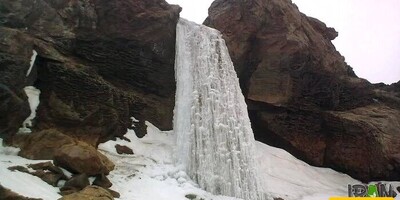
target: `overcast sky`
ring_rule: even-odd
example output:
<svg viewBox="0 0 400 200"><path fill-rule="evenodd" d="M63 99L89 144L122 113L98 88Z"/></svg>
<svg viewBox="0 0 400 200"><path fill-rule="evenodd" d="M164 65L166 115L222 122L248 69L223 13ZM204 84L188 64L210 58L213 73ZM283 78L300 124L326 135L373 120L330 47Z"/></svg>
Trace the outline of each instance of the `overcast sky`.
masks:
<svg viewBox="0 0 400 200"><path fill-rule="evenodd" d="M329 26L334 27L339 33L339 37L333 41L336 47L346 59L346 62L351 65L358 76L366 79L373 83L381 82L390 83L396 82L400 80L400 0L292 0L302 12L308 15L319 19L324 22ZM213 0L166 0L171 4L178 4L184 9L181 13L181 17L194 21L201 24L207 16L208 8Z"/></svg>

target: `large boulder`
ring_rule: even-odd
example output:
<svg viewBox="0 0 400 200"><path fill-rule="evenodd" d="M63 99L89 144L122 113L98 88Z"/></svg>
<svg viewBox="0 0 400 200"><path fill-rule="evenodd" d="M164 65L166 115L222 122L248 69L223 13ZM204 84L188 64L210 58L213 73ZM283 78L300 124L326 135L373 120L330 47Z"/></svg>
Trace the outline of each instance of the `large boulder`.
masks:
<svg viewBox="0 0 400 200"><path fill-rule="evenodd" d="M32 1L28 0L18 0L14 1L0 0L0 33L2 40L0 44L0 82L8 92L6 96L2 95L1 99L11 99L8 104L0 104L0 111L4 111L6 117L0 118L1 133L12 135L17 131L19 126L29 114L27 99L22 89L26 85L33 85L41 90L40 103L37 111L35 131L54 128L66 134L79 138L94 146L100 142L116 136L122 136L132 124L131 117L152 122L163 129L172 129L172 112L174 104L175 81L174 75L175 29L181 7L170 5L163 0L129 0L123 1L111 0L79 0L75 1L63 0L59 1L47 0ZM33 49L38 53L30 75L26 77Z"/></svg>
<svg viewBox="0 0 400 200"><path fill-rule="evenodd" d="M63 146L54 153L54 162L55 164L64 168L72 172L80 174L86 174L90 176L103 174L107 174L114 169L114 164L105 156L96 150L94 147L83 142L79 142L75 144L68 144Z"/></svg>
<svg viewBox="0 0 400 200"><path fill-rule="evenodd" d="M240 84L248 105L249 113L256 139L268 144L286 149L291 153L313 165L328 167L347 173L363 181L380 180L400 180L400 169L397 158L400 152L400 115L400 102L398 85L387 86L383 84L373 85L367 81L357 77L331 42L339 34L332 28L328 28L323 22L302 14L290 0L215 0L209 9L209 15L204 23L221 31L226 42L240 80Z"/></svg>
<svg viewBox="0 0 400 200"><path fill-rule="evenodd" d="M54 164L64 168L74 173L79 174L96 175L107 174L114 169L114 165L107 157L102 154L93 146L64 134L54 129L50 129L25 135L18 135L13 138L12 144L21 148L21 151L17 154L28 159L43 160L54 160ZM48 170L57 172L56 168L49 166L41 171L46 171Z"/></svg>
<svg viewBox="0 0 400 200"><path fill-rule="evenodd" d="M88 186L82 190L78 192L74 193L64 196L58 200L112 200L114 199L111 193L109 192L105 189L98 186Z"/></svg>
<svg viewBox="0 0 400 200"><path fill-rule="evenodd" d="M50 129L48 130L44 130L39 132L31 133L33 134L19 136L14 138L14 144L20 147L21 151L17 154L23 157L30 159L39 160L51 160L54 158L54 154L63 146L69 144L75 144L76 142L74 139L54 129Z"/></svg>

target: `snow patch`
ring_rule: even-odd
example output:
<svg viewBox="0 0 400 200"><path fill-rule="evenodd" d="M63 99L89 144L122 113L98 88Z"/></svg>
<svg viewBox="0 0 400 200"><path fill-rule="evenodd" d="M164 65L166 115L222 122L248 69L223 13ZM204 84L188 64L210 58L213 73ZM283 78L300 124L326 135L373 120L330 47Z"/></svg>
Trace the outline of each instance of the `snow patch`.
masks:
<svg viewBox="0 0 400 200"><path fill-rule="evenodd" d="M352 178L345 174L337 172L329 168L324 168L314 167L296 158L284 150L266 145L260 142L257 142L257 159L260 163L264 185L264 191L271 194L275 197L280 197L286 200L316 200L329 199L329 197L338 196L346 197L348 195L347 186L349 184L360 184L361 182ZM400 182L389 182L394 186L399 186ZM396 199L400 199L399 195Z"/></svg>
<svg viewBox="0 0 400 200"><path fill-rule="evenodd" d="M22 127L20 128L18 133L31 133L31 131L29 127L32 127L32 121L36 116L36 110L40 102L39 95L40 97L40 90L36 88L33 86L28 86L23 89L28 97L28 101L30 106L31 113L29 117L24 121Z"/></svg>
<svg viewBox="0 0 400 200"><path fill-rule="evenodd" d="M138 120L134 117L133 116L129 119L131 119L133 123L138 123L140 121Z"/></svg>

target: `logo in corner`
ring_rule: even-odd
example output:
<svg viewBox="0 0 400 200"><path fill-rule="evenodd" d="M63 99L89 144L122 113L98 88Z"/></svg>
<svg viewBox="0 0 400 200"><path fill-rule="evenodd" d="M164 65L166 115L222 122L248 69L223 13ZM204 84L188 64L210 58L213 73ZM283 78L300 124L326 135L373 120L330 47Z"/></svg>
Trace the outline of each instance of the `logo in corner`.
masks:
<svg viewBox="0 0 400 200"><path fill-rule="evenodd" d="M351 197L396 197L397 195L396 191L395 191L393 186L390 184L376 183L378 184L363 185L365 184L348 185L348 196Z"/></svg>

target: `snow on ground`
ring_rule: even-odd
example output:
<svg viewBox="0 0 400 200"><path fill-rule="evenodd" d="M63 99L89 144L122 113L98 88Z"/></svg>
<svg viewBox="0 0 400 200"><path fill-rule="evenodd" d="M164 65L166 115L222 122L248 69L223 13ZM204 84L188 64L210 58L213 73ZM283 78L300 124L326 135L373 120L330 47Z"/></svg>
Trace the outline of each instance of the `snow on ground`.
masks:
<svg viewBox="0 0 400 200"><path fill-rule="evenodd" d="M37 198L41 198L45 200L55 200L61 197L58 193L59 189L52 186L43 181L39 178L26 173L15 171L13 172L7 169L9 167L18 165L25 166L25 167L29 164L44 162L44 160L30 160L17 156L19 149L11 147L3 147L2 143L2 139L0 137L0 185L13 191L21 195L28 197Z"/></svg>
<svg viewBox="0 0 400 200"><path fill-rule="evenodd" d="M196 195L197 200L203 199L224 200L236 200L231 197L215 196L203 190L199 189L195 183L190 180L186 173L173 165L173 154L175 141L175 137L171 131L167 132L160 131L150 123L146 122L148 135L140 139L136 136L133 130L129 130L125 136L132 142L119 139L115 141L109 141L98 146L100 150L115 163L116 167L108 177L113 184L112 189L118 191L121 195L120 199L129 200L133 199L138 200L187 200L186 195ZM115 148L115 144L125 145L133 149L134 155L117 155Z"/></svg>
<svg viewBox="0 0 400 200"><path fill-rule="evenodd" d="M185 200L184 196L187 194L195 194L204 199L233 199L228 197L216 197L202 190L187 177L186 173L173 166L173 156L175 141L175 136L173 132L162 132L146 121L148 128L148 134L142 138L137 138L133 131L129 130L125 136L131 140L131 142L122 140L112 141L102 144L99 147L109 158L113 160L117 167L110 175L109 177L114 184L113 188L121 193L121 199L149 200L168 199ZM259 162L260 171L265 192L275 197L280 197L286 200L323 200L335 196L347 196L347 185L361 183L345 174L340 173L328 168L323 168L313 167L302 161L296 158L284 150L266 145L260 142L256 142L257 152L256 158ZM133 149L135 155L118 155L115 150L115 144L125 145ZM400 185L400 183L391 183L395 186Z"/></svg>
<svg viewBox="0 0 400 200"><path fill-rule="evenodd" d="M231 197L215 196L201 189L181 170L173 165L173 155L176 137L173 132L162 132L147 121L148 133L144 138L137 138L133 130L128 130L126 136L131 142L119 139L99 145L99 149L115 163L116 167L108 176L113 184L112 189L118 191L121 195L121 200L187 200L186 195L197 195L196 200L239 200ZM264 187L264 192L271 194L275 197L280 197L286 200L325 200L333 196L347 196L347 184L354 184L359 182L346 175L330 169L313 167L294 157L282 149L276 148L257 142L257 153L256 158L259 162L260 171ZM18 165L26 166L33 163L44 162L40 160L29 160L17 156L19 149L10 147L3 147L0 138L0 184L13 191L28 197L41 198L45 200L54 200L60 198L59 189L51 186L34 176L19 172L11 172L7 167ZM135 155L117 155L115 148L116 144L125 145L133 149ZM393 183L393 186L400 186L399 182ZM400 200L400 196L395 199Z"/></svg>
<svg viewBox="0 0 400 200"><path fill-rule="evenodd" d="M296 158L284 150L266 145L260 142L257 142L258 157L256 160L260 161L260 167L264 177L264 188L274 196L282 197L286 200L295 200L302 199L306 200L317 199L327 199L333 196L347 196L347 184L357 184L359 182L344 174L339 173L333 170L325 168L319 168L310 166L306 163ZM318 198L313 198L315 196Z"/></svg>
<svg viewBox="0 0 400 200"><path fill-rule="evenodd" d="M266 145L260 142L257 142L257 156L256 160L260 162L260 170L263 175L264 190L276 197L280 197L286 200L327 200L331 197L344 197L348 196L347 185L350 184L358 184L362 183L345 174L337 172L329 168L324 168L314 167L296 158L284 150ZM391 182L392 186L400 186L400 182ZM396 199L400 200L400 196ZM381 182L384 183L390 183L388 182Z"/></svg>

